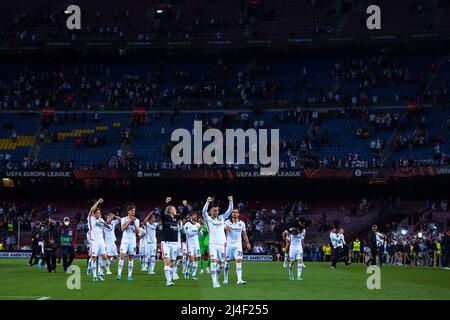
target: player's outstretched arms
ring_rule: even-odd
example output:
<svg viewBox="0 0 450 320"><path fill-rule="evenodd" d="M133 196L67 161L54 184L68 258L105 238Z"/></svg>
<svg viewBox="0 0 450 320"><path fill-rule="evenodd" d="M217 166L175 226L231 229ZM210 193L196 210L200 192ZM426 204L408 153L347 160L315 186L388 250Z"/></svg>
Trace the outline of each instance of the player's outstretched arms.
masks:
<svg viewBox="0 0 450 320"><path fill-rule="evenodd" d="M226 219L230 216L232 211L233 211L234 207L233 200L233 196L228 196L229 204L227 211L223 213L223 218Z"/></svg>
<svg viewBox="0 0 450 320"><path fill-rule="evenodd" d="M213 200L213 198L212 197L208 197L202 210L202 213L204 220L205 218L205 222L208 217L208 208L210 204Z"/></svg>
<svg viewBox="0 0 450 320"><path fill-rule="evenodd" d="M93 215L95 211L101 203L105 202L104 201L101 197L91 208L89 212L89 215Z"/></svg>
<svg viewBox="0 0 450 320"><path fill-rule="evenodd" d="M154 211L151 211L144 220L143 223L144 227L150 219L151 216L154 215Z"/></svg>

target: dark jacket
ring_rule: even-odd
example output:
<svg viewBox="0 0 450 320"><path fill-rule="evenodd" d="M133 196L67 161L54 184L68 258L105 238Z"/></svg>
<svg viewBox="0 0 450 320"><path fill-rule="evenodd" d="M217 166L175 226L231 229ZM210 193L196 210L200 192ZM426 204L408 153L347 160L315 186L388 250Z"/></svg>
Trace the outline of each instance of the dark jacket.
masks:
<svg viewBox="0 0 450 320"><path fill-rule="evenodd" d="M47 250L52 250L57 248L58 242L58 234L57 229L55 225L50 225L46 224L42 229L42 235L44 243L44 249Z"/></svg>
<svg viewBox="0 0 450 320"><path fill-rule="evenodd" d="M444 236L442 238L441 243L443 253L444 251L446 252L450 250L450 236L448 234L444 234Z"/></svg>
<svg viewBox="0 0 450 320"><path fill-rule="evenodd" d="M376 250L377 249L376 232L372 231L370 231L367 237L367 244L369 248L370 248L372 252Z"/></svg>

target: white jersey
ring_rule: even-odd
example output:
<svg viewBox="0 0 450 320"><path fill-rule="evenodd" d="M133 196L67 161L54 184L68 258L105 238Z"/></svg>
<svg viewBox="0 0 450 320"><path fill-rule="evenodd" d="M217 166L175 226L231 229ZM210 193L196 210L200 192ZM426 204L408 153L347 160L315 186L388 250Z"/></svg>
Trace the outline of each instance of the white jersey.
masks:
<svg viewBox="0 0 450 320"><path fill-rule="evenodd" d="M116 241L117 240L115 234L115 228L119 222L118 220L114 220L110 223L109 228L104 226L104 234L105 242L110 243L112 243Z"/></svg>
<svg viewBox="0 0 450 320"><path fill-rule="evenodd" d="M384 245L384 235L381 233L377 232L376 235L376 239L377 247L380 247Z"/></svg>
<svg viewBox="0 0 450 320"><path fill-rule="evenodd" d="M124 239L131 240L136 240L136 237L135 228L133 225L133 224L130 224L124 231L123 229L122 242ZM128 216L121 218L121 225L124 225L128 223L130 221L129 220ZM139 220L137 219L135 219L134 224L136 226L139 231Z"/></svg>
<svg viewBox="0 0 450 320"><path fill-rule="evenodd" d="M225 226L231 228L231 230L227 230L226 233L227 244L231 246L242 246L242 232L246 231L245 223L244 222L239 220L237 223L233 223L230 219L225 222Z"/></svg>
<svg viewBox="0 0 450 320"><path fill-rule="evenodd" d="M187 243L188 247L195 247L199 246L199 236L203 233L199 230L200 226L201 225L197 222L191 223L193 222L189 221L183 226L184 231L186 235Z"/></svg>
<svg viewBox="0 0 450 320"><path fill-rule="evenodd" d="M225 230L224 229L226 220L230 215L233 209L233 202L231 201L228 208L226 212L220 215L215 219L211 217L208 213L208 207L210 205L206 202L202 211L203 217L207 225L209 233L209 245L216 245L225 246L226 242Z"/></svg>
<svg viewBox="0 0 450 320"><path fill-rule="evenodd" d="M343 248L344 243L345 245L344 235L336 233L330 233L330 240L334 248Z"/></svg>
<svg viewBox="0 0 450 320"><path fill-rule="evenodd" d="M157 242L156 235L156 231L157 229L159 224L157 222L151 223L147 222L145 226L146 230L145 237L147 243L155 243Z"/></svg>
<svg viewBox="0 0 450 320"><path fill-rule="evenodd" d="M303 231L296 235L292 234L289 234L290 248L295 248L301 250L303 249L302 243L304 238L305 238L305 230L303 230Z"/></svg>
<svg viewBox="0 0 450 320"><path fill-rule="evenodd" d="M95 241L104 241L103 234L103 230L104 226L102 222L104 222L105 221L101 218L97 219L95 216L91 215L88 218L89 238L90 242Z"/></svg>
<svg viewBox="0 0 450 320"><path fill-rule="evenodd" d="M144 249L146 240L145 237L145 229L144 227L140 227L138 236L140 237L139 242L139 249L140 251L138 252L142 254Z"/></svg>

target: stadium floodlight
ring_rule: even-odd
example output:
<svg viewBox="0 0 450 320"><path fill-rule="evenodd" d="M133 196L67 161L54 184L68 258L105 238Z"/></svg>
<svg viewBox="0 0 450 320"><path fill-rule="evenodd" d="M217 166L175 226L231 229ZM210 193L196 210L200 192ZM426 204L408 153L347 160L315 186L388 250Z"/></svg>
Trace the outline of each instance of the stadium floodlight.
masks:
<svg viewBox="0 0 450 320"><path fill-rule="evenodd" d="M419 232L418 235L419 238L422 238L423 237L423 233L421 232Z"/></svg>
<svg viewBox="0 0 450 320"><path fill-rule="evenodd" d="M405 235L409 232L405 229L402 229L401 232L402 235Z"/></svg>

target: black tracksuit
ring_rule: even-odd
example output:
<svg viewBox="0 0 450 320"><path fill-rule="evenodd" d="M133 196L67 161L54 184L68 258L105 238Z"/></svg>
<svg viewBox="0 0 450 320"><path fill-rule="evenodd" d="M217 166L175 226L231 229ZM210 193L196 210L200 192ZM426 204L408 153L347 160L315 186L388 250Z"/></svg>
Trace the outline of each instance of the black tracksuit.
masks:
<svg viewBox="0 0 450 320"><path fill-rule="evenodd" d="M29 264L32 266L36 264L37 264L42 252L41 251L41 247L39 244L40 241L42 241L41 230L40 232L41 228L36 226L32 232L32 254L29 260Z"/></svg>
<svg viewBox="0 0 450 320"><path fill-rule="evenodd" d="M43 233L42 234L44 242L44 254L48 272L52 272L52 271L56 272L56 254L58 238L58 233L55 225L52 224L50 225L47 224L43 229Z"/></svg>
<svg viewBox="0 0 450 320"><path fill-rule="evenodd" d="M376 258L378 254L378 251L376 237L376 232L372 231L370 231L367 238L367 244L371 251L371 256L369 260L368 260L366 264L376 265Z"/></svg>

